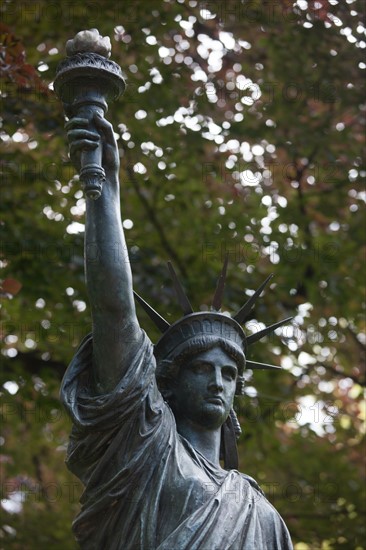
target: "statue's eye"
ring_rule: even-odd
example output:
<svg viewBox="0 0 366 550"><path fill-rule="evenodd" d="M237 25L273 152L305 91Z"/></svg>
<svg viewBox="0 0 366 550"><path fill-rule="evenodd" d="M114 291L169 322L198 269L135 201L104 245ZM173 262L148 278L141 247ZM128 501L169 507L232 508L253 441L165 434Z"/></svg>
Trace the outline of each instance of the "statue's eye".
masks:
<svg viewBox="0 0 366 550"><path fill-rule="evenodd" d="M237 369L233 367L229 366L222 368L222 373L224 377L231 380L235 380L237 375Z"/></svg>
<svg viewBox="0 0 366 550"><path fill-rule="evenodd" d="M192 367L191 365L191 370L197 374L205 374L210 372L212 367L211 366L209 363L201 362L196 362L198 363L193 363Z"/></svg>

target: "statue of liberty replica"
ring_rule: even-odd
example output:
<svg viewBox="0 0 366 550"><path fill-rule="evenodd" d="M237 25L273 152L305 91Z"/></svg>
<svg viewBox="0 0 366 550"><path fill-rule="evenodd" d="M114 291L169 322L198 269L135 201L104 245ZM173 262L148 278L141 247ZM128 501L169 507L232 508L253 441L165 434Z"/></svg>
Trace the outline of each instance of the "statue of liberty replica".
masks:
<svg viewBox="0 0 366 550"><path fill-rule="evenodd" d="M234 395L242 393L245 368L272 368L246 359L248 346L289 320L282 321L247 337L241 327L269 279L263 283L236 314L230 317L220 312L227 265L227 257L214 294L210 311L194 312L171 264L169 269L184 316L171 325L133 291L131 269L121 220L119 170L119 157L112 126L104 117L108 100L116 99L125 89L120 67L108 59L110 42L94 29L80 33L66 45L68 56L59 67L55 83L55 91L63 102L68 119L67 128L71 159L79 172L86 194L85 259L86 282L92 311L92 333L83 340L64 377L61 392L62 401L73 421L67 456L67 466L86 487L81 499L81 510L73 525L73 530L80 547L86 550L286 550L292 548L289 533L280 515L268 501L254 479L238 471L236 438L241 432L233 407ZM139 324L134 305L140 302L163 335L154 346Z"/></svg>

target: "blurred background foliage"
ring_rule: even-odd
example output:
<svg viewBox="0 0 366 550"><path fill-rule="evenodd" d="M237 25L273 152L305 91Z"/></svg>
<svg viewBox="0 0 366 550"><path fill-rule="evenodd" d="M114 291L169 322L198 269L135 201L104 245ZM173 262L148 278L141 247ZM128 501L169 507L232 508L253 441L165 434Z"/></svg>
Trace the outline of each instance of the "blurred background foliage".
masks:
<svg viewBox="0 0 366 550"><path fill-rule="evenodd" d="M81 338L90 331L90 312L83 279L84 197L68 155L62 107L51 89L57 65L65 55L65 41L83 29L95 27L112 39L112 58L122 66L129 84L123 98L109 107L108 118L113 122L121 154L122 209L136 290L171 321L179 317L165 261L172 259L196 309L208 307L226 251L230 260L224 308L233 313L271 271L276 275L246 325L248 334L291 314L294 322L254 347L251 358L283 366L282 372L247 372L246 395L235 404L244 429L239 445L241 469L258 480L289 526L296 549L365 549L364 440L365 431L363 302L364 298L364 164L364 51L365 47L364 2L355 0L241 1L154 0L61 2L4 0L1 6L1 234L1 300L2 312L1 389L2 409L1 462L2 513L0 547L15 549L75 549L71 529L82 488L63 466L70 424L58 402L59 382ZM154 342L159 335L140 309L140 322Z"/></svg>

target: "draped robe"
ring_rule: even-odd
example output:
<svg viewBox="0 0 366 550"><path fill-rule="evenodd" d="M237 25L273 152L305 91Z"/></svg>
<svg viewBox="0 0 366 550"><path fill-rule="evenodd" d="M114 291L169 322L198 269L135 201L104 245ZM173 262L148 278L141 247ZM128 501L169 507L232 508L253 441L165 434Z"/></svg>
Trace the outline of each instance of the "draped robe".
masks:
<svg viewBox="0 0 366 550"><path fill-rule="evenodd" d="M265 497L253 479L235 470L227 471L212 463L192 447L188 441L178 434L173 413L160 394L155 380L155 363L152 344L142 330L134 362L112 392L104 395L94 395L91 390L92 337L88 336L82 342L65 375L61 391L61 398L73 421L67 456L67 466L86 486L81 499L81 510L73 525L73 531L82 549L91 550L292 550L290 535L281 517Z"/></svg>

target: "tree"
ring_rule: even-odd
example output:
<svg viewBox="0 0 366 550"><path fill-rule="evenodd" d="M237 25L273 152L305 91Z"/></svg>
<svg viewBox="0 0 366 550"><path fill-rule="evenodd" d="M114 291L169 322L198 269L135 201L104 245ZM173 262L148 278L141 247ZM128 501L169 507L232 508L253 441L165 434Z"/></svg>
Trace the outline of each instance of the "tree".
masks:
<svg viewBox="0 0 366 550"><path fill-rule="evenodd" d="M248 372L247 395L236 404L245 431L240 442L241 469L257 479L287 522L297 548L363 548L365 507L361 480L365 413L361 303L363 257L362 178L365 174L362 155L364 123L363 97L363 5L359 2L259 2L135 1L122 5L108 0L101 5L87 0L74 3L21 3L11 0L3 5L1 72L3 108L1 138L3 144L1 217L2 221L2 392L4 421L2 467L3 512L2 535L6 548L74 548L70 531L71 518L76 514L81 489L62 464L70 426L58 402L59 381L82 336L90 331L90 316L83 279L82 251L84 198L67 155L62 108L52 91L52 81L66 41L81 29L95 27L113 39L112 57L126 72L128 87L122 100L110 106L108 116L114 123L123 157L121 173L123 209L136 290L172 321L180 316L165 264L171 258L181 275L194 308L208 307L226 251L230 260L224 308L233 313L272 270L276 275L247 324L247 333L295 313L293 324L253 349L255 359L284 366L282 373ZM158 336L141 310L140 320L155 342Z"/></svg>

